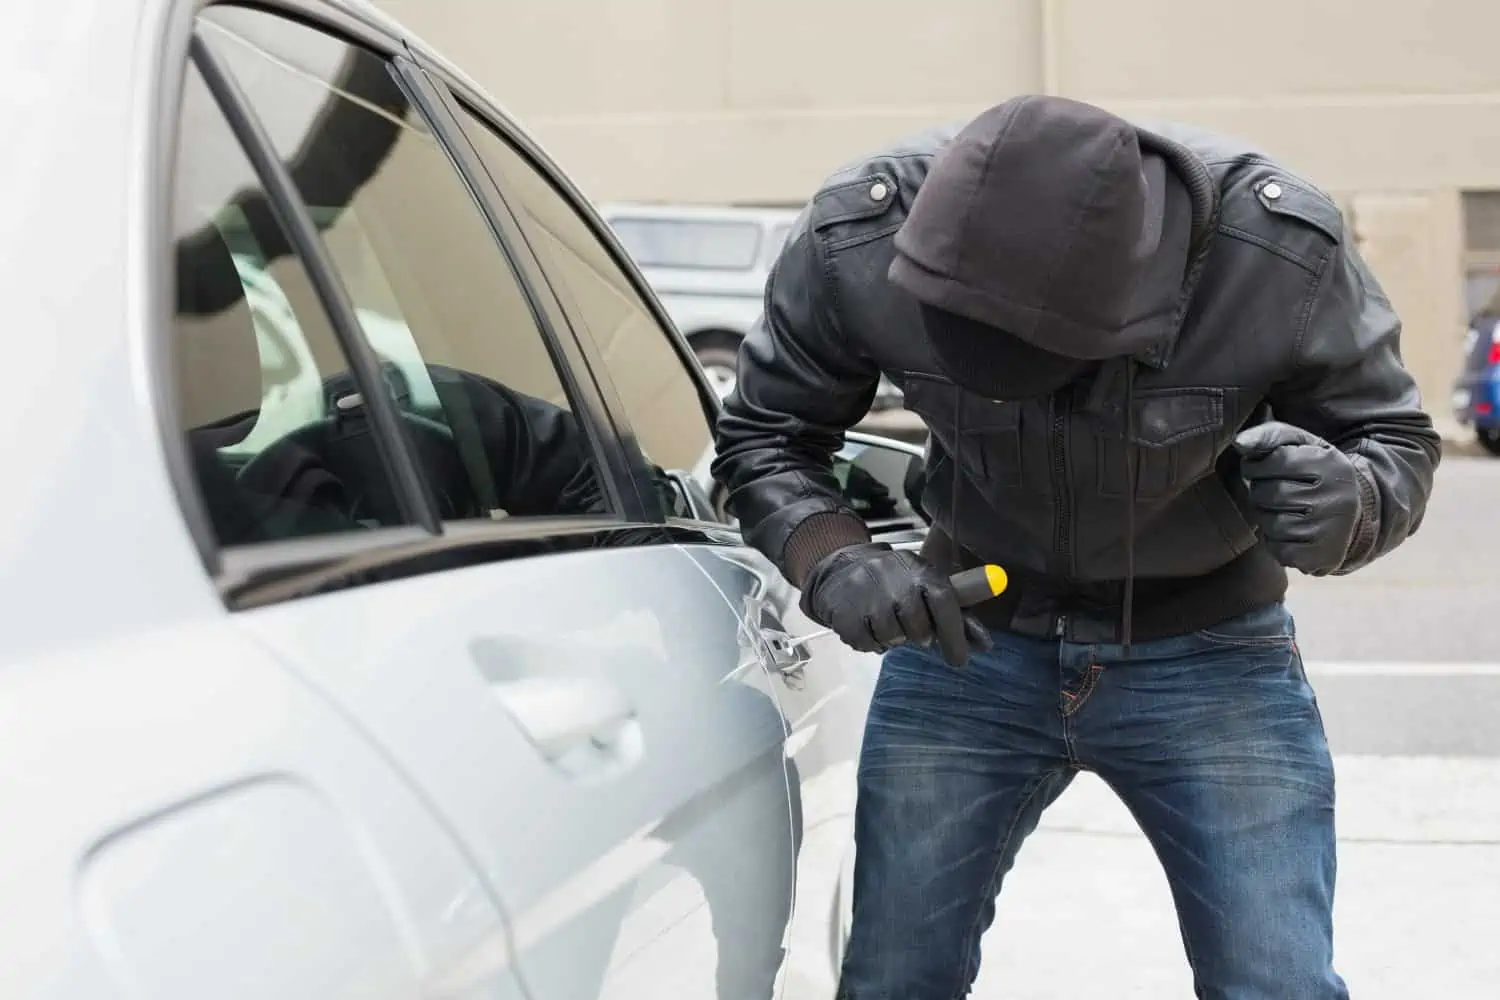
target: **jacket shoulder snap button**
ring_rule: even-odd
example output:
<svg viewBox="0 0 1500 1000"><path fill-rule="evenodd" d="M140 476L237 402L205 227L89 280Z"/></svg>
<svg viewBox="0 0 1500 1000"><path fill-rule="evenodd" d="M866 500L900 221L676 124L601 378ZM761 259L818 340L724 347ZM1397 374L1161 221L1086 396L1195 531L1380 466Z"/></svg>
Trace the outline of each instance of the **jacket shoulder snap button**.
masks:
<svg viewBox="0 0 1500 1000"><path fill-rule="evenodd" d="M878 202L882 201L888 196L889 190L887 185L883 182L876 181L869 189L869 197L874 201Z"/></svg>
<svg viewBox="0 0 1500 1000"><path fill-rule="evenodd" d="M1280 198L1283 192L1281 186L1277 183L1273 181L1265 185L1262 190L1263 196L1268 200L1274 201Z"/></svg>

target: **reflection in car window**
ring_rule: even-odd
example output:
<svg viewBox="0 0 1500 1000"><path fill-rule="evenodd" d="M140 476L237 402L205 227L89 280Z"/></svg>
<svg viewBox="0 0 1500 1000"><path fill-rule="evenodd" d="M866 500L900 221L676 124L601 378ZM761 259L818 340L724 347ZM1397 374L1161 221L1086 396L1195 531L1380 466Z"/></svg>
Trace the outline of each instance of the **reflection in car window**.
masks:
<svg viewBox="0 0 1500 1000"><path fill-rule="evenodd" d="M371 447L360 498L324 465L308 460L299 444L273 449L272 444L315 435L323 417L318 354L326 371L347 369L323 310L313 301L298 315L259 263L276 257L280 278L306 287L308 279L265 199L248 160L196 70L190 68L185 83L175 168L173 218L176 264L176 309L172 343L178 408L194 469L219 545L234 546L401 523L392 483ZM255 223L248 222L244 207L253 207Z"/></svg>
<svg viewBox="0 0 1500 1000"><path fill-rule="evenodd" d="M903 451L848 441L835 458L833 469L845 498L856 513L868 521L879 521L898 518L909 519L917 515L907 494L908 478L912 470L914 458Z"/></svg>
<svg viewBox="0 0 1500 1000"><path fill-rule="evenodd" d="M754 266L758 258L761 232L760 226L753 223L710 220L652 219L628 216L615 219L611 225L618 238L640 267L744 270Z"/></svg>
<svg viewBox="0 0 1500 1000"><path fill-rule="evenodd" d="M290 171L355 306L357 318L397 401L413 447L445 519L607 513L588 439L576 419L544 336L517 277L460 175L411 104L388 63L369 52L267 13L239 8L213 8L204 15L203 36L234 74ZM325 377L321 395L330 414L349 420L361 407L352 378L315 357ZM314 291L281 283L293 305Z"/></svg>
<svg viewBox="0 0 1500 1000"><path fill-rule="evenodd" d="M604 245L562 195L506 142L478 121L465 115L463 121L480 153L505 188L535 249L570 300L589 337L598 347L623 402L639 444L648 459L663 469L688 472L707 485L707 465L713 455L711 425L696 387L662 328Z"/></svg>

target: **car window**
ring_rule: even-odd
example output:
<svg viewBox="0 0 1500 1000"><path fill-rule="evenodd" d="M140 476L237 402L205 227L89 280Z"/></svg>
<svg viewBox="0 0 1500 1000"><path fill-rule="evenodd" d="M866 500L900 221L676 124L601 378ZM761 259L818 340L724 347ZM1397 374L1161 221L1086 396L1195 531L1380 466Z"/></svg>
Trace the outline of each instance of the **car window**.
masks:
<svg viewBox="0 0 1500 1000"><path fill-rule="evenodd" d="M921 459L897 448L872 445L859 441L848 441L834 457L833 472L847 501L855 512L874 526L893 520L913 521L917 516L910 493L912 476L921 472Z"/></svg>
<svg viewBox="0 0 1500 1000"><path fill-rule="evenodd" d="M753 267L758 259L761 236L760 226L756 223L712 220L659 219L624 215L610 224L622 244L640 267L746 270Z"/></svg>
<svg viewBox="0 0 1500 1000"><path fill-rule="evenodd" d="M323 310L315 302L296 313L260 266L274 257L279 275L306 286L307 276L268 204L252 166L195 68L186 76L175 162L171 228L174 235L176 304L171 343L176 400L192 466L220 546L236 546L402 523L392 480L370 445L362 484L342 480L309 456L307 442L316 440L323 417L321 380L325 371L348 369Z"/></svg>
<svg viewBox="0 0 1500 1000"><path fill-rule="evenodd" d="M204 15L203 36L233 73L290 171L353 302L359 325L379 361L444 519L600 514L608 512L589 439L577 420L544 333L515 271L462 178L409 100L386 60L320 32L260 11L215 7ZM336 417L345 403L357 411L360 402L347 373L324 390ZM293 309L314 291L277 278ZM334 360L315 354L313 360L326 376L336 370Z"/></svg>
<svg viewBox="0 0 1500 1000"><path fill-rule="evenodd" d="M695 384L666 334L625 274L589 226L552 184L495 132L465 113L464 123L482 157L500 180L534 247L583 326L583 334L594 342L622 399L638 443L647 458L662 469L686 471L707 488L707 466L712 457L712 426Z"/></svg>

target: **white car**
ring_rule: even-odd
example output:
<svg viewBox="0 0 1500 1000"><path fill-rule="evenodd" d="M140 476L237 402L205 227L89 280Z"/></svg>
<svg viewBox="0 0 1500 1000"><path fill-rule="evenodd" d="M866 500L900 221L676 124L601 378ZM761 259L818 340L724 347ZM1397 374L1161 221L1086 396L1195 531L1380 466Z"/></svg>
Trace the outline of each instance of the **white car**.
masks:
<svg viewBox="0 0 1500 1000"><path fill-rule="evenodd" d="M737 384L737 360L740 343L761 321L765 282L799 214L797 209L769 207L612 203L599 206L600 213L628 253L699 360L713 390L725 399ZM912 433L918 427L917 418L902 411L902 390L882 376L871 409L877 420Z"/></svg>
<svg viewBox="0 0 1500 1000"><path fill-rule="evenodd" d="M8 156L0 158L8 390L0 396L0 608L0 997L183 1000L379 998L830 998L847 905L855 758L876 661L811 633L795 592L739 537L707 472L717 401L686 346L594 211L526 135L462 74L389 19L348 0L259 0L254 7L155 0L16 0L0 42ZM915 448L855 435L839 472L881 537L912 546L923 532L903 487Z"/></svg>

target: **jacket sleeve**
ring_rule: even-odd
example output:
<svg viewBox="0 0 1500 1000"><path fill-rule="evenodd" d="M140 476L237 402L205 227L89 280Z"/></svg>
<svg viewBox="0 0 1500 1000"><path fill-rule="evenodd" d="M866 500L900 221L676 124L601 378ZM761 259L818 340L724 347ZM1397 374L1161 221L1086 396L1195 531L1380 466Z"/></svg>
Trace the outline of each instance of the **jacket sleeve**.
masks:
<svg viewBox="0 0 1500 1000"><path fill-rule="evenodd" d="M1397 547L1420 527L1441 453L1441 440L1422 405L1416 383L1401 361L1400 347L1401 322L1377 281L1354 248L1336 243L1325 259L1312 290L1298 344L1298 369L1292 378L1274 389L1269 400L1276 418L1313 432L1347 453L1354 462L1361 490L1361 515L1349 550L1334 575L1350 573Z"/></svg>
<svg viewBox="0 0 1500 1000"><path fill-rule="evenodd" d="M449 390L463 392L476 422L479 439L499 506L512 516L547 516L604 513L607 508L586 435L569 411L546 401L528 396L489 378L471 372L431 365L428 372L436 385Z"/></svg>
<svg viewBox="0 0 1500 1000"><path fill-rule="evenodd" d="M729 489L729 504L748 542L772 560L794 585L800 585L809 569L824 556L845 546L869 541L868 529L845 499L832 472L833 455L843 444L844 432L864 418L878 389L879 371L871 360L851 348L839 326L824 252L814 225L815 204L799 219L767 281L763 317L740 347L736 388L726 401L717 426L717 452L712 474Z"/></svg>

